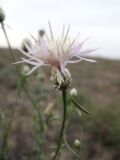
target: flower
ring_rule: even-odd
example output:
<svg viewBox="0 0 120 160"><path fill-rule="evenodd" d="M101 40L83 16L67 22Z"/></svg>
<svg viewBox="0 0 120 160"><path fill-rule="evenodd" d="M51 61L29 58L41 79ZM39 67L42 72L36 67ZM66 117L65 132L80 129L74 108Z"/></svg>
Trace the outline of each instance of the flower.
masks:
<svg viewBox="0 0 120 160"><path fill-rule="evenodd" d="M32 65L33 67L30 72L27 73L28 76L30 74L38 68L42 66L51 66L52 68L56 68L57 74L62 76L60 82L58 82L59 84L63 82L61 81L64 81L66 77L66 65L70 63L75 63L79 62L83 60L91 62L96 62L96 61L87 57L87 54L97 50L92 49L82 50L82 47L84 43L86 40L80 43L76 40L78 39L71 40L68 35L69 33L69 25L66 31L64 26L63 29L62 33L60 37L56 39L53 34L50 22L49 21L50 36L49 36L45 33L46 36L43 39L42 37L38 40L37 40L32 36L35 42L35 44L31 46L28 46L26 43L26 47L28 51L28 53L22 50L20 51L28 58L22 58L21 57L22 61L16 63L26 63Z"/></svg>

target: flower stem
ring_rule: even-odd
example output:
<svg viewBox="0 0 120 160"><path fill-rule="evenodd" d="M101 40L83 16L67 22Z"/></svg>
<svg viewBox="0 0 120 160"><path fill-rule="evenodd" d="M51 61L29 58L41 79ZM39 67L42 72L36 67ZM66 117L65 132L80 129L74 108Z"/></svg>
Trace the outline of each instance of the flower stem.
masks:
<svg viewBox="0 0 120 160"><path fill-rule="evenodd" d="M73 149L69 144L67 140L66 135L64 137L64 142L67 147L70 151L72 153L74 154L72 155L76 155L74 156L78 159L76 160L81 160L79 155L74 151L76 150L73 150Z"/></svg>
<svg viewBox="0 0 120 160"><path fill-rule="evenodd" d="M55 154L53 158L53 160L56 160L60 151L62 144L64 134L65 128L66 117L67 113L67 109L66 96L66 89L64 89L62 90L63 104L63 119L60 133L59 138L58 144L57 147Z"/></svg>
<svg viewBox="0 0 120 160"><path fill-rule="evenodd" d="M6 39L7 43L11 56L13 62L15 62L15 58L14 53L11 46L7 33L5 29L4 24L5 23L1 22L2 29ZM34 108L36 108L36 104L30 94L26 86L23 84L23 86L22 86L25 92L32 104ZM20 72L18 67L16 65L16 71L20 79L23 79L23 76Z"/></svg>
<svg viewBox="0 0 120 160"><path fill-rule="evenodd" d="M2 29L4 33L8 46L9 49L11 54L12 60L15 61L15 58L10 44L7 34L5 29L4 24L5 23L1 22Z"/></svg>
<svg viewBox="0 0 120 160"><path fill-rule="evenodd" d="M11 116L9 120L7 121L5 122L7 122L4 127L4 130L2 136L3 136L2 139L2 143L0 153L0 160L5 160L7 150L8 144L8 138L10 130L12 123L15 113L16 105L20 94L22 82L22 81L21 79L18 83L17 88L17 92L13 108L12 109Z"/></svg>
<svg viewBox="0 0 120 160"><path fill-rule="evenodd" d="M18 67L16 65L16 72L18 75L20 79L19 82L17 89L17 94L15 99L14 106L12 109L10 121L9 119L5 127L5 129L3 135L3 141L2 146L0 152L0 160L4 160L6 155L7 144L9 133L13 119L14 118L15 110L18 98L19 98L19 95L22 88L23 88L26 94L31 102L33 107L36 111L37 113L37 108L36 110L37 105L35 101L33 99L28 90L28 89L25 84L27 83L24 83L25 79L25 78L20 72ZM5 29L4 24L5 23L1 22L1 26L6 40L7 42L8 47L11 55L12 61L15 62L15 58L14 53L11 46L7 33Z"/></svg>

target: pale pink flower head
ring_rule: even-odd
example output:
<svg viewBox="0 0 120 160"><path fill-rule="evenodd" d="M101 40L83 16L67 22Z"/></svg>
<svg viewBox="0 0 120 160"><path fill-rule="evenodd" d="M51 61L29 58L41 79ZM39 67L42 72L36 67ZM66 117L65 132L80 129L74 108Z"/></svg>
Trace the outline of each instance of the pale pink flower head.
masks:
<svg viewBox="0 0 120 160"><path fill-rule="evenodd" d="M50 32L50 36L47 35L43 38L39 38L39 40L36 40L34 37L35 43L35 44L30 47L31 46L26 45L28 51L27 53L22 50L22 52L26 57L27 58L22 58L21 57L22 61L16 63L26 63L31 65L34 67L26 74L28 75L32 73L33 71L42 66L51 66L58 75L61 74L62 76L60 81L59 77L60 79L60 76L56 76L58 83L61 84L64 80L67 72L68 75L68 70L66 69L66 65L70 63L76 63L83 60L91 62L96 62L96 61L87 57L87 54L92 52L96 50L92 49L81 50L85 41L84 39L84 41L80 43L75 39L71 40L69 36L69 25L66 31L64 26L63 29L61 36L59 38L55 38L53 34L52 29L50 23L49 24Z"/></svg>

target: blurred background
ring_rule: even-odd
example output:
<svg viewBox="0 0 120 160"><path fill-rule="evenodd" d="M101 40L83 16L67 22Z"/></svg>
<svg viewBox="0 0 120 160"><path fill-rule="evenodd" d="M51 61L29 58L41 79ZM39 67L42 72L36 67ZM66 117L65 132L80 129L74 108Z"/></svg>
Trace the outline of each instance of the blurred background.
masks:
<svg viewBox="0 0 120 160"><path fill-rule="evenodd" d="M102 1L98 0L57 0L45 1L39 0L0 0L0 5L4 10L6 17L4 24L17 61L21 55L18 50L19 48L23 47L23 40L28 39L31 41L31 34L37 38L39 37L40 30L47 32L49 32L48 20L50 20L52 28L56 35L61 35L63 24L68 25L70 24L70 36L74 38L79 32L79 40L82 41L87 38L91 37L86 43L84 47L87 48L101 48L91 55L99 62L96 64L92 64L87 62L83 62L67 67L70 69L72 76L72 86L78 89L78 99L79 103L87 108L91 113L90 115L81 114L83 115L77 118L76 114L73 116L68 133L68 140L72 145L76 138L80 139L81 131L83 134L83 142L81 150L84 160L120 160L120 90L120 0L106 0ZM18 103L16 107L16 111L9 137L9 143L10 149L8 153L8 159L13 160L32 160L34 153L32 147L34 141L34 137L32 131L32 125L33 109L28 99L23 91L22 91L18 100ZM1 117L1 123L5 116L7 119L10 115L16 92L18 77L15 71L15 67L12 63L6 40L3 33L2 28L0 28L0 106L0 112L5 115ZM28 87L32 96L37 100L42 96L42 105L48 106L50 102L54 102L55 110L56 115L61 113L61 101L59 93L56 92L49 79L50 75L50 70L42 69L38 69L34 74L27 78L28 80ZM48 153L50 152L49 145L57 141L57 135L59 132L59 128L52 126L49 133L46 135L48 146L43 146ZM62 159L75 159L67 150L63 155ZM21 72L27 69L23 65L19 65ZM40 89L42 85L44 89ZM0 139L2 138L0 131Z"/></svg>
<svg viewBox="0 0 120 160"><path fill-rule="evenodd" d="M6 29L9 31L9 35L12 45L18 47L25 36L30 37L30 34L36 34L36 31L43 28L48 29L48 20L50 20L53 27L54 32L58 34L61 33L63 23L67 26L69 23L71 26L71 30L70 32L71 36L76 36L78 32L80 35L80 40L84 39L91 36L91 38L88 44L92 47L96 48L100 47L101 51L96 55L111 58L120 58L120 50L119 46L120 30L120 1L118 0L104 0L106 1L92 0L91 1L87 0L82 1L80 0L57 0L59 1L53 0L49 1L47 0L41 1L43 0L25 0L27 1L21 0L20 1L14 0L0 0L0 4L4 9L6 13L6 19L5 23L11 28ZM2 33L0 33L0 46L6 46L6 42Z"/></svg>

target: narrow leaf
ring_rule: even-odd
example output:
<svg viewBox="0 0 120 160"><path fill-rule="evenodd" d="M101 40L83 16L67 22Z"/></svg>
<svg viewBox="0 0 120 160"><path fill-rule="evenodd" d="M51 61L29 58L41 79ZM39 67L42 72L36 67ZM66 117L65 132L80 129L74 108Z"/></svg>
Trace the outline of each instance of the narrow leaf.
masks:
<svg viewBox="0 0 120 160"><path fill-rule="evenodd" d="M76 103L76 101L72 96L72 101L75 106L79 109L83 111L84 113L89 114L91 113L89 112L83 108L80 104L79 105L77 101Z"/></svg>

